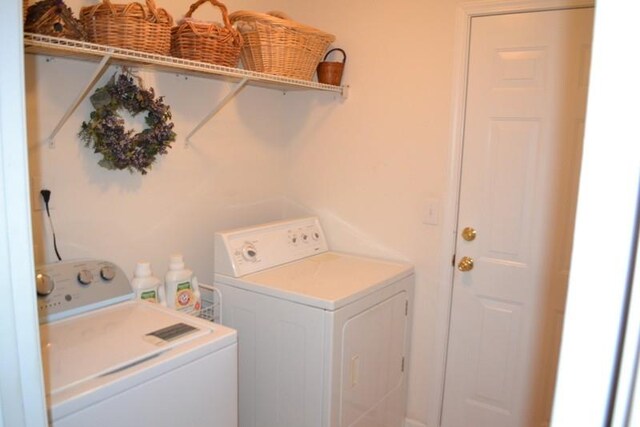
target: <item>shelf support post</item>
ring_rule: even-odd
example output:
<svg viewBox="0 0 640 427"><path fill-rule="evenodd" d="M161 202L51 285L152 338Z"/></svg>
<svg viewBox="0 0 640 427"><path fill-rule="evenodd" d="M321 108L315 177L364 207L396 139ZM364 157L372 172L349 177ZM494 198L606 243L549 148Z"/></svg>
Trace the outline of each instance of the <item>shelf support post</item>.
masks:
<svg viewBox="0 0 640 427"><path fill-rule="evenodd" d="M80 93L78 95L72 104L67 110L47 139L50 148L54 148L55 144L54 139L63 126L79 105L86 97L89 92L104 73L111 59L111 53L108 53L102 58L90 80Z"/></svg>
<svg viewBox="0 0 640 427"><path fill-rule="evenodd" d="M230 91L216 106L208 115L204 117L196 127L186 136L185 141L185 148L191 144L191 137L196 133L213 117L220 111L221 111L226 104L237 95L242 88L244 88L249 79L248 77L244 77L241 81L236 84Z"/></svg>

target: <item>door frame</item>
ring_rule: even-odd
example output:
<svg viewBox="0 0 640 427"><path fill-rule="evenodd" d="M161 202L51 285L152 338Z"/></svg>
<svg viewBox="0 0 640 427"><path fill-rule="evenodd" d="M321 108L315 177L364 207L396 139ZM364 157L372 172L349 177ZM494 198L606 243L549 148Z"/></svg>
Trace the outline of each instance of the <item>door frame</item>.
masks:
<svg viewBox="0 0 640 427"><path fill-rule="evenodd" d="M0 326L0 426L41 427L47 424L45 397L42 373L36 295L34 291L34 267L31 228L26 121L22 16L22 3L14 0L3 2L0 17L0 37L3 41L3 47L0 51L0 61L3 65L0 70Z"/></svg>
<svg viewBox="0 0 640 427"><path fill-rule="evenodd" d="M449 174L444 194L442 240L442 273L439 281L438 296L439 312L437 318L437 371L440 375L433 391L438 400L437 426L441 425L446 369L446 364L452 300L452 289L454 269L452 263L452 258L455 252L462 165L463 142L466 105L469 53L472 18L476 17L515 13L534 12L594 7L594 0L487 0L462 3L457 7L455 22L454 52L451 123L451 141L448 155L449 163Z"/></svg>

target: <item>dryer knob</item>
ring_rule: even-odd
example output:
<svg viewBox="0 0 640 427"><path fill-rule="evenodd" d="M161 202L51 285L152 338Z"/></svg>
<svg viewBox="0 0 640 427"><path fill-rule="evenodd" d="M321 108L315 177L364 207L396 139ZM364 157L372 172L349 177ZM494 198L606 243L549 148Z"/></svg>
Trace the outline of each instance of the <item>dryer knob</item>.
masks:
<svg viewBox="0 0 640 427"><path fill-rule="evenodd" d="M247 261L254 262L257 260L257 250L253 244L249 243L245 243L243 247L242 248L242 254L243 258Z"/></svg>

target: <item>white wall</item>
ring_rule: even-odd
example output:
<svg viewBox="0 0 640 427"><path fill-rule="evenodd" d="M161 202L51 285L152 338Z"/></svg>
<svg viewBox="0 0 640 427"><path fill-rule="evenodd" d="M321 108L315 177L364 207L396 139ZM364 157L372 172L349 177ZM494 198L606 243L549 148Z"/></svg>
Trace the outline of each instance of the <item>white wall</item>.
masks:
<svg viewBox="0 0 640 427"><path fill-rule="evenodd" d="M92 75L97 64L68 59L26 55L26 70L28 127L32 189L38 202L38 192L45 187L52 191L52 212L60 253L64 259L90 256L111 259L131 273L137 259L149 259L157 275L165 274L170 253L183 252L186 262L206 284L213 276L213 234L215 230L281 218L284 204L285 163L288 146L283 137L282 109L284 96L278 91L247 87L192 138L192 145L185 149L185 137L231 88L233 84L197 77L138 70L146 85L153 87L171 108L177 139L169 153L158 161L146 176L126 171L109 171L96 165L100 157L84 146L77 136L81 123L87 119L92 108L87 98L57 136L54 149L49 148L45 141L65 111ZM55 261L49 228L42 211L33 212L36 263ZM189 1L173 1L169 12L177 18L188 10ZM102 86L117 69L111 67L96 86ZM130 121L132 128L143 129L142 119ZM82 2L67 2L74 11L79 11ZM214 9L205 4L203 12L210 12Z"/></svg>
<svg viewBox="0 0 640 427"><path fill-rule="evenodd" d="M428 426L437 426L441 387L443 338L442 311L439 279L452 254L443 252L442 219L449 162L453 66L454 24L457 1L351 1L330 0L322 2L322 8L310 10L307 4L293 4L290 12L338 35L335 45L346 49L348 58L343 82L351 85L349 97L344 103L329 103L325 100L299 95L287 107L291 124L286 129L291 140L289 194L292 199L321 216L332 246L337 249L406 260L414 264L416 269L416 298L410 373L408 417ZM438 226L423 223L430 200L435 202L440 214Z"/></svg>
<svg viewBox="0 0 640 427"><path fill-rule="evenodd" d="M96 164L99 158L81 144L76 135L91 109L87 99L61 131L52 150L43 141L80 89L79 82L88 79L96 65L64 59L26 58L32 191L45 186L53 190L52 203L59 248L63 257L95 256L111 259L131 273L136 259L149 258L157 275L164 274L169 254L180 250L204 283L212 277L213 232L217 229L310 212L320 215L333 248L410 261L416 266L417 280L408 416L420 423L435 427L438 418L442 368L443 331L438 280L450 254L442 252L442 210L438 225L423 224L427 202L431 200L439 209L444 201L450 142L454 15L459 1L328 0L320 2L226 0L228 9L283 10L300 21L326 30L338 36L335 45L346 49L348 59L343 83L352 85L347 101L331 94L307 92L283 93L248 87L200 132L189 149L183 149L184 137L228 89L226 83L165 73L143 72L143 77L171 105L178 138L173 148L145 177L104 170ZM54 260L47 226L41 212L33 213L37 263ZM189 0L159 1L176 18L188 10ZM78 12L83 0L71 0L66 3Z"/></svg>

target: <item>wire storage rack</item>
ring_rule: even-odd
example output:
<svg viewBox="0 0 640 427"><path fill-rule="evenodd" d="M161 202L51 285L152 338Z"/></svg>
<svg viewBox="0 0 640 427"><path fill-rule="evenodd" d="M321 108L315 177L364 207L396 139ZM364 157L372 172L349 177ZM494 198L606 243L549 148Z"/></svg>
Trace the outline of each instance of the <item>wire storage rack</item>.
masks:
<svg viewBox="0 0 640 427"><path fill-rule="evenodd" d="M233 84L226 96L216 101L212 100L213 109L185 136L185 141L189 146L192 136L196 133L247 85L276 89L285 92L292 90L309 90L338 93L345 100L348 94L348 86L339 86L275 75L237 68L122 48L32 33L25 33L24 38L25 53L81 60L98 63L90 78L83 86L80 80L79 85L82 89L74 101L66 110L46 140L53 149L55 137L72 114L111 65L138 67L188 75L193 75L221 80Z"/></svg>
<svg viewBox="0 0 640 427"><path fill-rule="evenodd" d="M201 295L201 308L199 316L201 318L216 323L221 323L221 295L219 290L213 286L200 283L199 287Z"/></svg>

